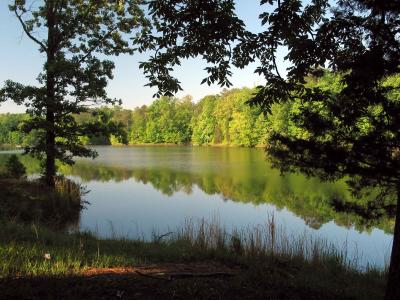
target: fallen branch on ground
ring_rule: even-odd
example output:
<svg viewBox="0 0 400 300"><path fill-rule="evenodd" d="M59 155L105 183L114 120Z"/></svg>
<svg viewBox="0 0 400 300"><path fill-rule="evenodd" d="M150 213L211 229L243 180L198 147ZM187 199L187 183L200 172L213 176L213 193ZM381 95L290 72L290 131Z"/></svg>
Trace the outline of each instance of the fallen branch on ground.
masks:
<svg viewBox="0 0 400 300"><path fill-rule="evenodd" d="M138 275L154 279L169 281L176 279L192 278L207 277L232 277L236 275L235 273L220 272L204 273L169 273L171 274L165 273L147 274L139 271L135 271ZM167 276L166 278L163 276Z"/></svg>
<svg viewBox="0 0 400 300"><path fill-rule="evenodd" d="M172 279L161 277L163 276L158 276L161 275L165 275L165 273L156 273L160 275L156 276L149 274L143 273L139 271L135 270L137 271L134 272L141 276L150 278L160 280L169 281Z"/></svg>

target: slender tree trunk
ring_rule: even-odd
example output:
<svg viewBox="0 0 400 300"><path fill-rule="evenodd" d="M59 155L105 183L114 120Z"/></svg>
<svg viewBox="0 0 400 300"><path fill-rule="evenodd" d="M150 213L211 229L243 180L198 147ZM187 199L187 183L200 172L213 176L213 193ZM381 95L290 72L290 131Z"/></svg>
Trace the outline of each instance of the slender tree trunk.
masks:
<svg viewBox="0 0 400 300"><path fill-rule="evenodd" d="M397 186L397 203L395 225L394 230L392 250L391 255L389 271L387 284L385 296L385 300L400 300L400 181Z"/></svg>
<svg viewBox="0 0 400 300"><path fill-rule="evenodd" d="M55 183L54 178L56 174L55 157L55 143L54 120L54 112L48 110L46 114L47 129L46 130L46 154L45 175L45 179L48 186L54 187Z"/></svg>
<svg viewBox="0 0 400 300"><path fill-rule="evenodd" d="M45 180L48 186L54 187L55 183L54 178L56 174L55 158L56 158L55 129L55 75L54 68L56 48L55 45L55 21L54 4L51 0L46 3L47 7L48 42L47 49L46 76L47 77L46 86L46 147L45 151L46 155L45 172Z"/></svg>

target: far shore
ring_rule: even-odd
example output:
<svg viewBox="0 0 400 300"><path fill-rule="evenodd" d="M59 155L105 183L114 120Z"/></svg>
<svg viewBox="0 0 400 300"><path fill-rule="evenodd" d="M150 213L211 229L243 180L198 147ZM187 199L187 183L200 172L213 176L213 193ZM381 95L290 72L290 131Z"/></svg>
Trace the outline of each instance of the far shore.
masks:
<svg viewBox="0 0 400 300"><path fill-rule="evenodd" d="M103 144L94 144L86 145L84 146L91 147L103 146L120 147L144 147L148 146L163 147L173 147L177 146L184 147L204 147L227 148L249 148L247 149L256 148L264 148L268 145L264 144L257 145L253 147L248 147L236 145L228 144L205 144L201 145L195 144L184 144L162 143L136 143L134 144L126 144L128 145L120 144L111 144L107 145ZM22 145L2 144L0 146L0 151L3 150L21 149L26 147Z"/></svg>

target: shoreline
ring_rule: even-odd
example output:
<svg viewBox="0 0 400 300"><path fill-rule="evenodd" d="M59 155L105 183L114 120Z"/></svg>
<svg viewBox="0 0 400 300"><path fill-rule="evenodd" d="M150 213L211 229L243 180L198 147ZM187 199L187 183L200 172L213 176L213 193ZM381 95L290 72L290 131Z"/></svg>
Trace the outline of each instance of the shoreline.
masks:
<svg viewBox="0 0 400 300"><path fill-rule="evenodd" d="M226 144L205 144L201 145L193 144L183 144L163 143L139 143L135 144L126 144L128 145L120 144L116 144L112 145L96 144L85 145L83 146L90 147L106 146L117 147L144 147L148 146L161 147L202 147L206 148L210 147L217 148L243 148L247 149L258 148L264 148L268 145L257 145L253 147L249 147L236 145ZM8 145L3 144L5 145L0 145L0 151L12 150L21 149L21 150L25 147L21 145L16 145L6 144Z"/></svg>
<svg viewBox="0 0 400 300"><path fill-rule="evenodd" d="M106 146L127 147L138 146L142 147L149 146L171 147L175 146L182 147L203 147L208 148L206 147L225 148L244 148L248 149L257 148L264 148L268 145L257 145L253 147L249 147L236 145L226 144L205 144L201 145L193 144L183 144L163 143L140 143L136 144L131 144L125 145L121 144L115 145L89 145L92 146Z"/></svg>
<svg viewBox="0 0 400 300"><path fill-rule="evenodd" d="M125 291L130 300L139 289L143 299L150 299L164 298L173 300L178 295L185 299L260 299L357 299L382 299L385 287L386 273L373 269L362 272L341 263L339 256L320 253L307 260L301 253L287 254L243 247L239 238L220 245L207 242L199 235L195 236L155 237L152 241L132 240L121 238L101 239L88 232L63 233L50 230L35 224L25 225L1 221L0 226L0 254L4 258L0 266L0 284L5 287L0 290L0 298L25 299L26 295L40 295L44 293L58 299L65 289L74 296L68 299L95 299L108 293L111 285L113 291Z"/></svg>

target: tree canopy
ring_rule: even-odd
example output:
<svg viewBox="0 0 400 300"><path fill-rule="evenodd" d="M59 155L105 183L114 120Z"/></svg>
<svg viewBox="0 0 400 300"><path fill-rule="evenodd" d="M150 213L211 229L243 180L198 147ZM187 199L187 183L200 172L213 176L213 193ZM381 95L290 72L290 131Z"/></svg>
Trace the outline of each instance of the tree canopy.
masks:
<svg viewBox="0 0 400 300"><path fill-rule="evenodd" d="M44 171L48 185L54 185L54 177L56 173L55 159L71 164L73 156L96 156L95 152L83 146L79 137L83 135L92 135L118 133L120 126L116 124L105 124L106 116L98 116L96 122L86 123L77 123L72 114L79 114L87 111L89 105L120 103L120 100L108 97L105 89L114 69L114 63L104 57L112 55L132 54L134 49L129 39L147 28L147 22L141 9L142 0L111 1L107 0L86 1L72 0L59 1L53 0L34 1L16 0L9 7L19 21L24 32L45 56L43 70L38 76L38 86L28 86L8 80L0 91L1 101L12 100L28 107L27 112L31 117L24 124L22 129L26 132L38 131L36 143L26 148L26 152L45 158Z"/></svg>
<svg viewBox="0 0 400 300"><path fill-rule="evenodd" d="M270 112L275 103L290 103L298 106L298 112L291 116L292 121L307 134L303 135L275 133L270 135L267 152L276 167L284 171L299 171L311 175L317 175L327 180L348 176L352 177L353 190L357 192L364 186L379 186L384 189L393 188L398 191L398 205L400 201L400 155L399 116L400 102L393 96L398 94L399 88L398 84L388 84L387 78L400 72L400 2L372 0L341 1L315 0L305 3L300 0L261 0L260 4L267 8L259 17L264 29L261 33L248 32L235 14L233 1L207 1L206 10L195 10L196 5L201 6L205 1L152 0L150 4L152 18L161 28L161 37L150 33L146 40L156 41L157 51L142 67L149 75L151 85L157 85L163 93L164 82L175 83L168 76L170 69L182 59L193 56L201 56L214 65L208 69L211 75L204 82L216 82L222 85L229 84L230 64L239 67L243 67L254 61L259 63L255 72L265 77L267 83L259 89L258 94L251 100L252 104L260 105L264 111ZM398 208L386 299L400 299L400 210ZM322 67L340 74L340 84L336 93L318 86L307 86L306 81L310 75L317 77L323 72ZM280 72L276 57L277 51L286 51L285 59L289 65L284 76ZM216 25L221 20L229 20L224 26L211 28L199 25L211 17ZM202 38L209 38L206 46L201 43ZM170 90L180 89L176 83ZM198 30L185 30L197 26Z"/></svg>
<svg viewBox="0 0 400 300"><path fill-rule="evenodd" d="M96 154L83 146L81 136L118 133L120 126L111 122L105 111L97 115L96 122L78 123L72 115L87 111L87 103L118 103L117 99L108 98L105 91L108 79L112 78L113 62L104 59L104 55L132 54L134 50L127 39L139 30L141 34L134 39L139 51L153 51L154 55L140 65L149 80L148 85L158 87L157 95L170 96L181 88L179 80L172 76L173 68L180 65L182 59L200 56L207 62L207 76L202 83L217 83L222 86L230 86L231 65L242 68L256 61L258 65L254 71L266 78L266 85L258 87L256 95L248 102L259 107L262 113L280 112L287 120L279 130L269 130L267 152L275 167L284 172L301 172L328 180L349 176L353 191L358 194L366 187L380 187L383 195L396 190L398 207L400 203L400 119L399 82L393 78L400 70L400 2L375 0L310 0L261 0L260 4L266 8L259 18L264 29L259 33L249 32L235 12L234 0L117 0L113 1L45 0L28 4L25 0L15 0L11 8L26 34L46 57L43 71L38 77L39 86L26 86L9 80L0 92L1 100L11 99L19 103L26 103L31 117L23 126L24 131L38 131L38 139L36 145L26 148L27 152L46 157L45 174L49 185L54 185L55 159L72 164L72 157L77 155L90 156ZM232 102L218 103L212 97L203 101L204 109L215 112L209 121L197 115L201 131L171 121L172 116L179 115L184 121L189 119L186 108L178 111L174 107L177 103L161 98L146 112L150 117L145 126L146 136L159 142L188 138L190 130L198 141L209 143L211 131L217 141L241 139L252 145L256 130L262 131L264 124L250 108L237 109ZM394 237L386 299L400 299L400 209L397 209ZM332 78L335 89L311 82L326 74L325 68L340 79ZM276 58L278 51L284 51L288 67L282 75ZM253 118L257 125L251 128L245 125L244 118ZM148 20L141 9L141 4L147 4ZM38 31L46 31L46 39L34 34ZM182 129L183 136L177 137L176 128ZM231 118L224 118L225 112L231 112ZM137 127L142 129L144 122L138 122Z"/></svg>

